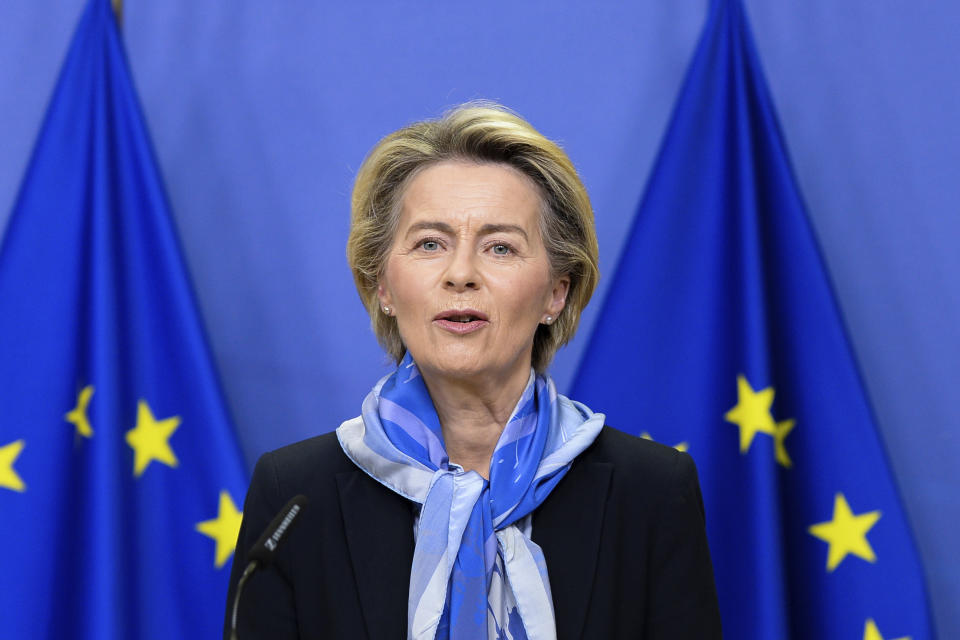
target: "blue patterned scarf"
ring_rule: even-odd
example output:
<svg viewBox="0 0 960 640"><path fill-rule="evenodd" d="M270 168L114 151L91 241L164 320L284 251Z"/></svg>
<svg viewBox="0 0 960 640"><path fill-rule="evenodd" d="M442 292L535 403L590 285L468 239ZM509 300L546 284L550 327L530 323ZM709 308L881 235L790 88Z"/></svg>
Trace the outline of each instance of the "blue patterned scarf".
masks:
<svg viewBox="0 0 960 640"><path fill-rule="evenodd" d="M412 640L501 640L553 640L556 636L551 593L543 552L529 537L529 515L541 504L570 467L571 461L593 442L603 426L604 416L560 395L549 377L532 374L500 437L492 457L488 481L474 471L465 471L448 460L439 420L422 377L408 353L395 372L382 379L364 400L361 416L342 424L337 431L342 448L355 464L387 487L421 505L410 583L408 609L408 638Z"/></svg>

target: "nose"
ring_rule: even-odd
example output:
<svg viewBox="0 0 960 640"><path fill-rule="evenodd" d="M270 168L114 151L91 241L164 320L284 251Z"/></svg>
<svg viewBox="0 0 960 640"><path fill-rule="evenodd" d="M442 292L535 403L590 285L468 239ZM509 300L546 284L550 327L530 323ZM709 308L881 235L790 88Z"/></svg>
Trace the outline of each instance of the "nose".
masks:
<svg viewBox="0 0 960 640"><path fill-rule="evenodd" d="M444 288L459 292L478 289L482 280L475 261L476 257L473 251L461 245L451 252L450 259L444 274Z"/></svg>

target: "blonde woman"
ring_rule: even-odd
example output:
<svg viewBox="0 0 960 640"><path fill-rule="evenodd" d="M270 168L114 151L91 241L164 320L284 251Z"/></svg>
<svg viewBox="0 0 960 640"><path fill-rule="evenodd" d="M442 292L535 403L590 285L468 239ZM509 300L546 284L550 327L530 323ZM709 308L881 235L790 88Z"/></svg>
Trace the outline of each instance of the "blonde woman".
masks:
<svg viewBox="0 0 960 640"><path fill-rule="evenodd" d="M591 204L566 153L510 111L493 104L467 104L435 120L413 124L379 141L361 167L354 186L348 258L377 338L398 366L359 403L360 415L330 433L264 455L257 465L246 501L232 579L235 586L248 550L273 515L292 495L305 494L311 502L270 567L249 580L239 620L239 638L358 638L387 639L720 638L720 624L697 475L690 456L604 426L604 415L559 394L546 371L555 351L572 337L596 283L598 254Z"/></svg>

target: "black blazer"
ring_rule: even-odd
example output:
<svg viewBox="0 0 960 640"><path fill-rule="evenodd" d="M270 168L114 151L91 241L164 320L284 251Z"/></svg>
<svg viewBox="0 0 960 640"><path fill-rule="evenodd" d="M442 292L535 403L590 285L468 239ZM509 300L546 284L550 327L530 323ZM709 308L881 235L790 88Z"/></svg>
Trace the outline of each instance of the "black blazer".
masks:
<svg viewBox="0 0 960 640"><path fill-rule="evenodd" d="M695 468L690 455L604 427L596 441L573 462L571 469L534 513L532 538L543 550L548 568L559 640L632 638L709 640L721 637L718 607L705 531L703 506ZM257 463L247 496L230 582L224 637L228 639L233 596L248 551L277 511L294 495L304 493L310 501L279 548L273 565L252 575L243 592L238 625L238 639L402 639L406 637L408 585L414 548L412 503L373 480L345 456L333 432L265 454Z"/></svg>

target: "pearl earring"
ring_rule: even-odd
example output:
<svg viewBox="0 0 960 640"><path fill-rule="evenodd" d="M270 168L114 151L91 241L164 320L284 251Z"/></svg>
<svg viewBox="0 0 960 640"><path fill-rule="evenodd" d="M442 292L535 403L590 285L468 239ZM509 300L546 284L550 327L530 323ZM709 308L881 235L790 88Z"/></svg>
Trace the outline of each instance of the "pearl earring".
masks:
<svg viewBox="0 0 960 640"><path fill-rule="evenodd" d="M553 317L549 315L545 317L545 324L549 325L552 324L553 320Z"/></svg>
<svg viewBox="0 0 960 640"><path fill-rule="evenodd" d="M383 306L383 312L388 316L392 315L391 314L391 310L389 306Z"/></svg>

